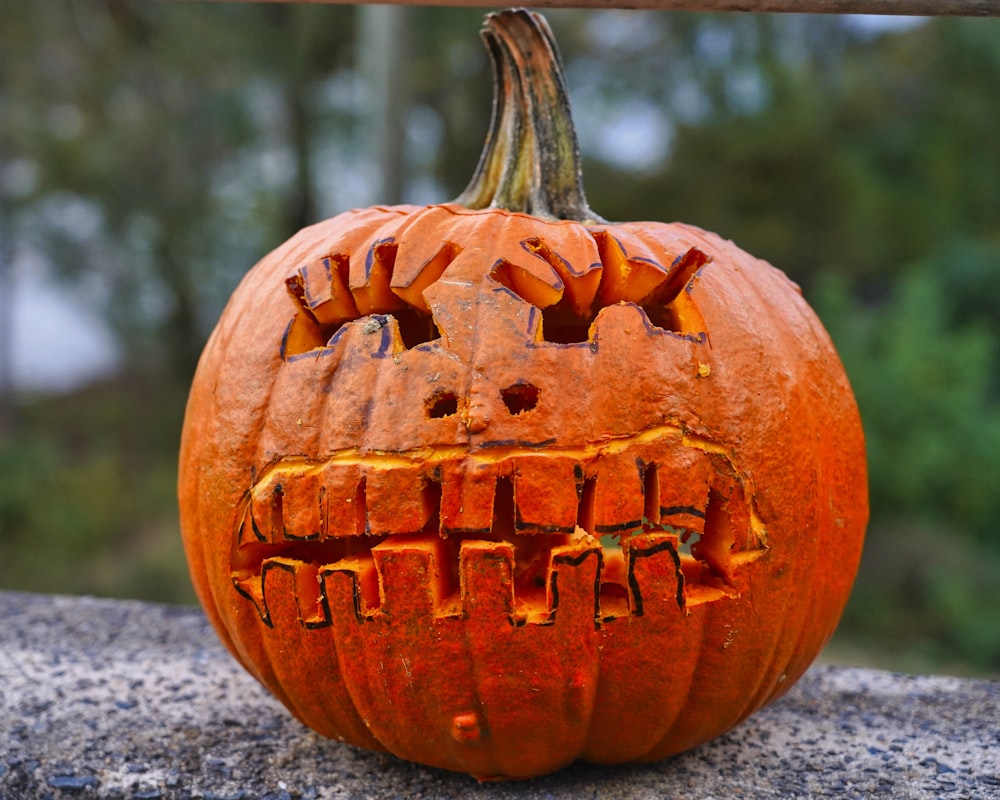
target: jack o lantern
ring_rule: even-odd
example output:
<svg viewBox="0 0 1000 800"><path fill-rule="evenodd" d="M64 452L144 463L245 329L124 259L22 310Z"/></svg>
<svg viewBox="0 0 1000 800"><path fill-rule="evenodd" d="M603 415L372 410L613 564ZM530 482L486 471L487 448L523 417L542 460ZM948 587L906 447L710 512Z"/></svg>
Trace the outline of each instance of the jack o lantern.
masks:
<svg viewBox="0 0 1000 800"><path fill-rule="evenodd" d="M853 395L829 339L798 290L781 272L714 235L683 224L607 223L590 211L583 196L577 148L555 45L542 18L519 9L488 16L484 37L494 63L497 90L491 131L476 176L453 204L358 209L305 229L262 260L238 287L205 349L191 391L182 439L179 488L182 530L193 580L208 616L232 654L301 720L325 736L486 779L534 777L580 758L601 764L659 759L717 736L787 689L802 674L834 629L856 572L867 514L864 442Z"/></svg>

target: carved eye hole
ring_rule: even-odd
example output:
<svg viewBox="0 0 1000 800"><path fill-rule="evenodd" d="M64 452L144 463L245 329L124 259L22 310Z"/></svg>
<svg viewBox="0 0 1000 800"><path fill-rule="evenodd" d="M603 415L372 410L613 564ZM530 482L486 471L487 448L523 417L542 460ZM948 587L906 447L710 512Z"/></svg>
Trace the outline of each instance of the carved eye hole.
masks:
<svg viewBox="0 0 1000 800"><path fill-rule="evenodd" d="M537 405L540 392L539 388L529 383L517 383L501 391L501 397L508 410L513 416L533 410Z"/></svg>
<svg viewBox="0 0 1000 800"><path fill-rule="evenodd" d="M428 400L426 406L427 416L430 418L442 418L454 415L458 410L458 398L456 394L449 392L439 392L431 396Z"/></svg>
<svg viewBox="0 0 1000 800"><path fill-rule="evenodd" d="M411 349L439 338L441 334L423 294L423 290L439 279L452 261L461 253L461 246L445 241L439 251L416 271L410 269L401 280L404 285L394 285L398 244L392 237L373 242L365 258L366 282L362 285L351 286L351 256L347 253L334 253L299 266L284 282L297 309L285 332L279 351L285 359L327 346L347 324L367 316L394 317L403 348Z"/></svg>

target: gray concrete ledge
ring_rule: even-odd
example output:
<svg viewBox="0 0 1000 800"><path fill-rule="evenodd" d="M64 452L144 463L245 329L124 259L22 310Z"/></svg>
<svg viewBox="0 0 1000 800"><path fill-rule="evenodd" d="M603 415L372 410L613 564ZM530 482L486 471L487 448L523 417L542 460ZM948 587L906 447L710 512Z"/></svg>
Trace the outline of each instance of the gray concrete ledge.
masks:
<svg viewBox="0 0 1000 800"><path fill-rule="evenodd" d="M1000 682L907 676L862 669L814 668L787 696L726 735L692 752L652 765L610 769L579 765L530 782L479 785L470 778L421 767L319 738L294 720L229 658L198 610L130 602L0 592L0 798L241 798L261 800L304 798L447 798L492 799L669 798L1000 798Z"/></svg>

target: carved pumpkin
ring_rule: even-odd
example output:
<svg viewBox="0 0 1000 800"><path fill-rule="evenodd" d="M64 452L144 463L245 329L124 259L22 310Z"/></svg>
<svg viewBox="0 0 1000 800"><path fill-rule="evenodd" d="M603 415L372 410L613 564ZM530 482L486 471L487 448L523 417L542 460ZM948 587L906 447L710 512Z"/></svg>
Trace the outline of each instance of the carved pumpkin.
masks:
<svg viewBox="0 0 1000 800"><path fill-rule="evenodd" d="M524 11L490 15L484 36L495 63L497 94L488 145L471 186L455 203L356 210L303 230L260 262L237 289L203 354L187 407L180 463L181 522L193 580L209 617L233 654L301 720L325 736L483 778L537 776L579 758L604 763L659 759L715 737L788 688L809 665L835 627L856 571L868 511L863 437L852 393L825 331L786 276L712 234L682 224L604 222L586 207L559 60L544 20Z"/></svg>

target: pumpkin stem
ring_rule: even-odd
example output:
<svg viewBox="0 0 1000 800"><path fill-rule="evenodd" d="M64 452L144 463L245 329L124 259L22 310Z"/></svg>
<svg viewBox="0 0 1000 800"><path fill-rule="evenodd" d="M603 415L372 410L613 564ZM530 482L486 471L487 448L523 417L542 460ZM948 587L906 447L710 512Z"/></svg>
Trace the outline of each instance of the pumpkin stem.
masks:
<svg viewBox="0 0 1000 800"><path fill-rule="evenodd" d="M583 188L580 154L559 53L548 23L541 15L522 9L510 9L488 15L482 34L493 64L494 94L491 125L478 166L468 187L454 202L472 209L498 208L548 219L596 223L605 222L588 207Z"/></svg>

